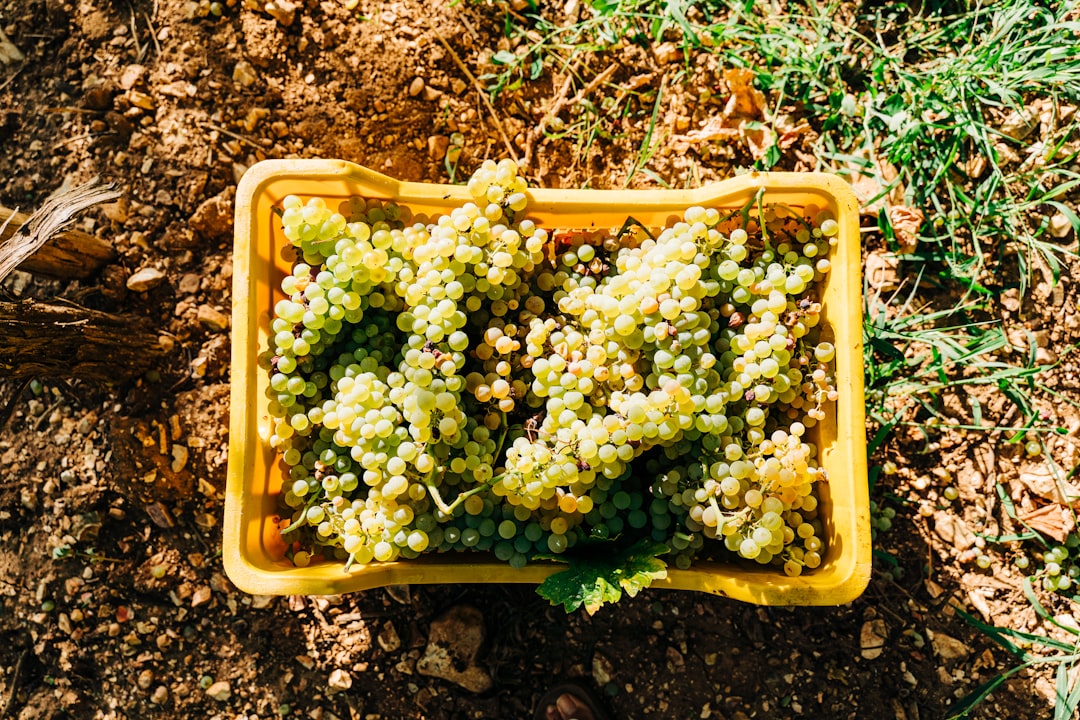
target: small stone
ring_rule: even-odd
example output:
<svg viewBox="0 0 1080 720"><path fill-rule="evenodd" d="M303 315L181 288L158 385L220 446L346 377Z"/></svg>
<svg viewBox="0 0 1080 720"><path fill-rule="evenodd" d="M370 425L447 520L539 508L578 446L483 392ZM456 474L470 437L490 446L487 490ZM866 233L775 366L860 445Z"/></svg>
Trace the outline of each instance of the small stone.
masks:
<svg viewBox="0 0 1080 720"><path fill-rule="evenodd" d="M434 102L441 98L443 94L442 91L430 86L426 86L423 91L423 100L430 102Z"/></svg>
<svg viewBox="0 0 1080 720"><path fill-rule="evenodd" d="M211 588L208 586L200 586L194 590L191 600L191 607L198 607L207 603L211 600L212 594Z"/></svg>
<svg viewBox="0 0 1080 720"><path fill-rule="evenodd" d="M311 670L315 667L315 663L314 659L307 655L299 655L295 657L296 661L307 670Z"/></svg>
<svg viewBox="0 0 1080 720"><path fill-rule="evenodd" d="M1035 110L1031 108L1026 108L1022 111L1013 111L1005 119L1002 123L999 129L1005 135L1015 140L1022 140L1032 133L1035 129L1037 125L1037 116Z"/></svg>
<svg viewBox="0 0 1080 720"><path fill-rule="evenodd" d="M199 291L201 286L201 276L195 273L189 273L182 276L178 284L178 289L181 294L193 294Z"/></svg>
<svg viewBox="0 0 1080 720"><path fill-rule="evenodd" d="M228 681L219 681L210 685L206 690L206 694L210 697L221 702L228 700L231 696L231 688Z"/></svg>
<svg viewBox="0 0 1080 720"><path fill-rule="evenodd" d="M211 306L203 304L198 307L197 314L197 321L211 331L220 331L229 328L229 316L217 310Z"/></svg>
<svg viewBox="0 0 1080 720"><path fill-rule="evenodd" d="M449 137L444 135L435 135L429 137L427 142L428 146L429 157L433 160L440 161L445 157L449 146Z"/></svg>
<svg viewBox="0 0 1080 720"><path fill-rule="evenodd" d="M202 202L189 219L189 224L194 231L203 237L209 239L215 239L229 235L233 228L233 204L230 197L223 194L208 199Z"/></svg>
<svg viewBox="0 0 1080 720"><path fill-rule="evenodd" d="M288 0L272 0L264 6L265 11L277 20L282 26L289 27L293 24L298 6Z"/></svg>
<svg viewBox="0 0 1080 720"><path fill-rule="evenodd" d="M659 44L653 49L658 63L663 64L668 64L682 60L682 52L674 43L668 42Z"/></svg>
<svg viewBox="0 0 1080 720"><path fill-rule="evenodd" d="M417 76L411 83L408 89L408 93L412 98L417 96L425 89L425 83L423 79Z"/></svg>
<svg viewBox="0 0 1080 720"><path fill-rule="evenodd" d="M352 682L351 676L344 670L338 668L331 672L328 681L328 688L327 695L333 695L345 691L351 688Z"/></svg>
<svg viewBox="0 0 1080 720"><path fill-rule="evenodd" d="M253 595L251 598L251 607L254 609L265 609L272 604L276 597L271 595Z"/></svg>
<svg viewBox="0 0 1080 720"><path fill-rule="evenodd" d="M172 472L177 473L181 472L187 463L189 455L189 451L186 446L179 444L174 444L172 447L173 460L170 466Z"/></svg>
<svg viewBox="0 0 1080 720"><path fill-rule="evenodd" d="M1073 228L1068 218L1062 212L1058 212L1050 218L1049 227L1049 231L1050 235L1057 239L1063 239L1067 238Z"/></svg>
<svg viewBox="0 0 1080 720"><path fill-rule="evenodd" d="M931 644L936 654L943 660L948 661L966 657L972 653L971 648L959 640L940 632L932 632L930 635Z"/></svg>
<svg viewBox="0 0 1080 720"><path fill-rule="evenodd" d="M1052 365L1058 362L1059 357L1052 349L1040 347L1036 349L1036 356L1035 360L1037 365Z"/></svg>
<svg viewBox="0 0 1080 720"><path fill-rule="evenodd" d="M165 274L161 271L152 267L147 267L137 271L128 278L126 282L126 287L130 290L136 292L144 292L155 287L165 280Z"/></svg>
<svg viewBox="0 0 1080 720"><path fill-rule="evenodd" d="M151 703L158 705L162 705L167 702L169 693L167 688L163 685L159 685L153 692L150 699Z"/></svg>
<svg viewBox="0 0 1080 720"><path fill-rule="evenodd" d="M102 208L103 214L110 220L119 224L123 224L128 220L130 211L130 204L126 197L122 197L116 201L103 205Z"/></svg>
<svg viewBox="0 0 1080 720"><path fill-rule="evenodd" d="M390 653L398 650L401 646L401 640L394 625L388 620L383 626L377 637L378 644L387 652Z"/></svg>
<svg viewBox="0 0 1080 720"><path fill-rule="evenodd" d="M156 106L155 102L152 96L144 92L132 89L128 93L128 98L132 106L145 110L154 110Z"/></svg>
<svg viewBox="0 0 1080 720"><path fill-rule="evenodd" d="M175 521L167 507L159 501L155 501L145 507L147 514L155 525L160 528L167 529L175 527Z"/></svg>
<svg viewBox="0 0 1080 720"><path fill-rule="evenodd" d="M88 89L85 93L82 100L83 106L89 109L99 111L108 109L112 106L114 89L113 87L107 84L101 84Z"/></svg>
<svg viewBox="0 0 1080 720"><path fill-rule="evenodd" d="M119 78L120 87L124 90L130 90L142 80L147 70L145 66L138 64L134 64L126 67Z"/></svg>
<svg viewBox="0 0 1080 720"><path fill-rule="evenodd" d="M861 654L864 659L871 660L878 658L883 653L884 645L888 637L887 628L884 621L880 618L866 621L861 628Z"/></svg>
<svg viewBox="0 0 1080 720"><path fill-rule="evenodd" d="M234 67L232 77L233 81L245 88L249 87L255 83L257 79L257 74L252 64L245 60L240 60Z"/></svg>
<svg viewBox="0 0 1080 720"><path fill-rule="evenodd" d="M455 95L461 95L468 88L468 84L463 80L459 78L454 78L451 82L451 89Z"/></svg>
<svg viewBox="0 0 1080 720"><path fill-rule="evenodd" d="M137 684L140 689L148 690L154 681L154 674L152 670L148 669L144 669L139 674L137 678Z"/></svg>

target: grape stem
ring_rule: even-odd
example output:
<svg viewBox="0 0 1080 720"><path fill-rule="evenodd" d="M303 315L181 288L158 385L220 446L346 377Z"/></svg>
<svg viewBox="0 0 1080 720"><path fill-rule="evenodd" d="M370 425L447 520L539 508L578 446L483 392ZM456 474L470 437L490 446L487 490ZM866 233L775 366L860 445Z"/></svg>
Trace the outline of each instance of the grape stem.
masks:
<svg viewBox="0 0 1080 720"><path fill-rule="evenodd" d="M284 535L295 530L304 525L307 521L307 510L314 506L319 499L318 493L312 493L308 501L300 512L299 517L283 530L281 530L281 534Z"/></svg>
<svg viewBox="0 0 1080 720"><path fill-rule="evenodd" d="M422 481L437 508L446 515L450 515L468 498L486 489L496 481L502 479L502 474L488 483L482 483L471 489L460 494L451 504L447 505L435 485L431 480L437 468L433 467ZM494 453L492 457L497 459L500 455L509 429L505 413L500 410L500 425L502 431Z"/></svg>

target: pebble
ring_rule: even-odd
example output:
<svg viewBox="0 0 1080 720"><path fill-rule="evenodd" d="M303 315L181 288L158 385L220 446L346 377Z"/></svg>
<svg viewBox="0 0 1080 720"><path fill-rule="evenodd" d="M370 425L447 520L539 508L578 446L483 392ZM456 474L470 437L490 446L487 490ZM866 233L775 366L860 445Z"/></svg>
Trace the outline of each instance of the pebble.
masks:
<svg viewBox="0 0 1080 720"><path fill-rule="evenodd" d="M427 142L429 157L433 160L440 161L445 157L450 143L449 137L444 135L435 135L429 137Z"/></svg>
<svg viewBox="0 0 1080 720"><path fill-rule="evenodd" d="M130 90L142 80L147 70L145 66L138 64L133 64L126 67L120 76L119 81L120 87L124 90Z"/></svg>
<svg viewBox="0 0 1080 720"><path fill-rule="evenodd" d="M152 670L148 669L144 669L139 674L137 678L137 685L144 690L148 690L154 681L154 674Z"/></svg>
<svg viewBox="0 0 1080 720"><path fill-rule="evenodd" d="M181 294L193 294L199 291L201 286L201 276L194 273L188 273L181 277L178 284L178 289Z"/></svg>
<svg viewBox="0 0 1080 720"><path fill-rule="evenodd" d="M189 219L189 225L199 235L208 239L215 239L229 235L233 228L233 203L229 196L222 194L204 200L196 209Z"/></svg>
<svg viewBox="0 0 1080 720"><path fill-rule="evenodd" d="M174 444L172 447L173 460L170 466L172 472L177 473L181 472L187 463L189 455L189 451L186 446L179 444Z"/></svg>
<svg viewBox="0 0 1080 720"><path fill-rule="evenodd" d="M1022 140L1032 133L1037 128L1037 118L1033 109L1029 108L1025 108L1022 112L1015 111L1011 112L1002 123L999 129L1003 134L1015 140Z"/></svg>
<svg viewBox="0 0 1080 720"><path fill-rule="evenodd" d="M232 80L243 87L249 87L256 82L257 78L256 72L252 64L245 60L241 60L233 67Z"/></svg>
<svg viewBox="0 0 1080 720"><path fill-rule="evenodd" d="M229 316L217 310L211 306L203 304L198 307L197 314L197 321L206 328L212 331L220 331L229 328Z"/></svg>
<svg viewBox="0 0 1080 720"><path fill-rule="evenodd" d="M251 607L254 609L265 609L271 605L276 598L276 596L268 595L253 595L251 598Z"/></svg>
<svg viewBox="0 0 1080 720"><path fill-rule="evenodd" d="M159 685L153 692L150 699L151 703L158 705L164 704L168 699L168 690L164 685Z"/></svg>
<svg viewBox="0 0 1080 720"><path fill-rule="evenodd" d="M329 689L327 693L329 695L340 693L351 688L352 684L352 678L347 672L339 668L331 672L328 681L328 685Z"/></svg>
<svg viewBox="0 0 1080 720"><path fill-rule="evenodd" d="M475 664L476 657L484 641L486 634L483 615L479 609L466 605L459 605L450 609L430 624L428 643L424 654L417 663L416 669L421 674L450 681L474 693L482 693L492 688L492 679L485 669Z"/></svg>
<svg viewBox="0 0 1080 720"><path fill-rule="evenodd" d="M264 6L265 11L286 27L290 27L294 22L298 5L288 0L273 0Z"/></svg>
<svg viewBox="0 0 1080 720"><path fill-rule="evenodd" d="M213 699L223 702L227 700L231 697L231 687L228 681L218 681L210 685L206 690L206 694Z"/></svg>
<svg viewBox="0 0 1080 720"><path fill-rule="evenodd" d="M930 637L931 643L935 653L943 660L948 661L966 657L971 654L971 648L959 640L943 633L937 632L932 632Z"/></svg>
<svg viewBox="0 0 1080 720"><path fill-rule="evenodd" d="M198 607L209 602L212 596L212 592L210 586L199 586L194 592L192 596L191 603L192 608Z"/></svg>
<svg viewBox="0 0 1080 720"><path fill-rule="evenodd" d="M423 79L417 76L411 83L408 89L408 93L412 98L417 96L425 89L425 83Z"/></svg>
<svg viewBox="0 0 1080 720"><path fill-rule="evenodd" d="M148 267L139 270L130 276L126 282L126 287L130 290L136 292L143 292L149 290L158 285L165 280L165 275L162 271L152 267Z"/></svg>
<svg viewBox="0 0 1080 720"><path fill-rule="evenodd" d="M682 59L682 53L678 46L671 42L664 42L654 48L654 53L659 64L666 64L676 62Z"/></svg>
<svg viewBox="0 0 1080 720"><path fill-rule="evenodd" d="M1063 213L1059 212L1050 217L1049 228L1049 232L1052 237L1059 239L1067 238L1072 230L1072 226L1068 218Z"/></svg>

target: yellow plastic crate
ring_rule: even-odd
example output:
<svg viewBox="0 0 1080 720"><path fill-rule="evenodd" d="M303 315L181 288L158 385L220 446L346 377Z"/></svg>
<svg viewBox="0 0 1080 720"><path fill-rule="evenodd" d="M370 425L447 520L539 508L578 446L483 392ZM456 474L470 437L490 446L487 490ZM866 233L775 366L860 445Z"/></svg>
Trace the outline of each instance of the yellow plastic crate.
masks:
<svg viewBox="0 0 1080 720"><path fill-rule="evenodd" d="M223 556L226 573L241 591L257 594L334 594L398 584L473 583L538 583L566 565L535 562L517 570L482 553L430 554L417 559L371 564L345 571L343 563L322 561L300 569L283 557L286 549L278 531L281 466L267 442L272 431L265 392L270 378L257 364L258 354L266 349L273 305L281 297L280 280L289 272L293 256L272 208L288 195L324 197L329 203L357 196L394 201L427 215L443 214L471 199L464 186L401 182L348 162L329 160L274 160L257 163L243 177L237 190L233 276L233 337L229 457L225 507ZM742 563L698 562L689 570L669 569L667 578L653 587L702 591L762 605L831 605L853 601L866 587L871 570L871 542L866 467L861 319L861 263L857 200L848 185L834 175L811 173L752 173L694 190L652 190L644 191L531 189L528 216L546 228L620 228L629 214L647 226L663 226L694 204L726 210L742 207L765 187L764 202L831 210L839 223L838 242L831 257L834 266L824 286L822 334L836 345L836 382L840 397L827 420L812 429L828 479L817 488L826 544L821 567L793 579L774 567L752 567Z"/></svg>

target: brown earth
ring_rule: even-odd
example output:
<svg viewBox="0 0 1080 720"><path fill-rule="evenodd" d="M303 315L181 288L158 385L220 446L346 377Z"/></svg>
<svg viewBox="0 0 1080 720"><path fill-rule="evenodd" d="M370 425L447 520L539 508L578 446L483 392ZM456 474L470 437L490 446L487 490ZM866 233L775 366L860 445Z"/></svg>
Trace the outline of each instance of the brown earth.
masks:
<svg viewBox="0 0 1080 720"><path fill-rule="evenodd" d="M677 49L627 46L575 67L592 78L613 64L606 87L619 105L621 133L585 144L579 134L546 140L535 129L562 93L563 78L546 75L499 96L493 116L454 56L476 75L495 71L489 55L512 46L503 35L503 5L362 1L352 10L336 0L300 3L291 26L261 10L226 2L219 19L205 2L0 0L0 27L27 59L0 67L0 205L28 210L57 188L99 175L123 189L124 200L86 214L80 227L112 242L119 259L90 281L62 284L17 273L2 288L13 297L76 297L91 307L151 320L170 350L147 377L114 390L56 379L26 390L8 382L0 399L22 391L0 439L0 718L524 718L555 679L578 678L599 686L616 718L943 718L950 703L1018 662L953 612L954 604L988 623L1035 631L1041 624L1024 598L1008 545L986 547L995 564L983 571L973 561L989 536L1015 531L994 494L999 481L1032 508L1045 504L1030 486L1043 463L997 434L900 430L871 463L896 462L897 473L880 477L874 497L897 512L891 531L878 535L878 568L863 598L839 608L759 608L701 594L653 590L589 617L552 608L527 586L452 586L370 591L341 597L269 598L240 594L223 575L220 554L228 411L228 327L233 188L246 167L263 158L320 157L350 160L404 180L461 181L483 158L532 153L531 178L541 186L620 187L633 172L659 86L666 92L653 152L630 186L693 185L724 177L752 160L753 137L701 143L675 140L717 113L730 89L714 55L696 54L684 74ZM1040 382L1076 401L1078 322L1068 272L1056 288L1040 282L1022 305L1012 292L993 310L1062 363ZM416 672L436 618L462 604L480 608L487 637L475 661L493 680L480 694ZM1050 718L1054 684L1048 670L1018 673L972 714L980 718ZM1065 467L1076 466L1080 418L1074 406L1036 389L1046 422L1068 429L1049 440L1049 453ZM979 393L984 420L1009 425L1008 404L989 391ZM148 266L164 271L164 281L145 292L128 291L125 279ZM970 423L969 397L959 390L938 399L950 416ZM814 162L796 134L780 167L805 170ZM570 124L580 117L575 104L564 102L557 115ZM444 161L452 140L463 148L457 165ZM1052 613L1071 613L1068 600L1049 598ZM959 500L945 501L943 489L955 482Z"/></svg>

